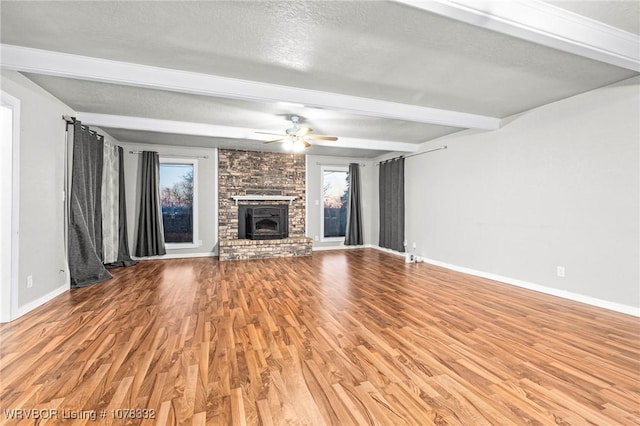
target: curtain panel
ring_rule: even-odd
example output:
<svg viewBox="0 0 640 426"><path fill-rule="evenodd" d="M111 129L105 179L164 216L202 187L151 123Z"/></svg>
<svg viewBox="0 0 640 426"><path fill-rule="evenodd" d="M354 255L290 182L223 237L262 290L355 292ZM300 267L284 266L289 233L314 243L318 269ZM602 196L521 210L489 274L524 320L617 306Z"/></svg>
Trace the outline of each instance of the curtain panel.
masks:
<svg viewBox="0 0 640 426"><path fill-rule="evenodd" d="M104 142L104 138L84 126L77 120L71 125L67 125L70 155L68 157L70 173L67 178L71 183L69 187L70 198L65 208L68 261L72 288L83 287L109 279L111 275L106 268L129 266L137 263L130 258L127 231L123 151L121 147Z"/></svg>
<svg viewBox="0 0 640 426"><path fill-rule="evenodd" d="M126 203L126 197L124 171L124 153L122 147L116 145L118 166L117 168L118 172L118 202L117 209L118 213L117 253L117 257L115 261L106 264L106 268L112 268L130 266L138 263L131 258L128 240L127 212Z"/></svg>
<svg viewBox="0 0 640 426"><path fill-rule="evenodd" d="M107 264L115 262L118 256L119 234L119 177L118 147L104 142L103 156L104 160L102 180L102 221L103 243L103 263Z"/></svg>
<svg viewBox="0 0 640 426"><path fill-rule="evenodd" d="M166 254L164 235L160 201L159 184L159 155L157 152L143 151L141 158L141 194L135 257L142 257L162 255Z"/></svg>
<svg viewBox="0 0 640 426"><path fill-rule="evenodd" d="M404 233L405 223L404 177L404 158L401 157L380 163L379 168L379 187L380 219L379 242L380 247L387 248L400 252L405 252L404 243L405 237Z"/></svg>
<svg viewBox="0 0 640 426"><path fill-rule="evenodd" d="M355 163L351 163L349 166L349 192L346 229L344 245L364 245L363 230L361 200L361 182L359 164Z"/></svg>
<svg viewBox="0 0 640 426"><path fill-rule="evenodd" d="M83 127L79 120L73 123L73 156L70 198L69 227L69 245L68 249L70 274L72 287L82 287L111 278L103 263L102 214L103 138Z"/></svg>

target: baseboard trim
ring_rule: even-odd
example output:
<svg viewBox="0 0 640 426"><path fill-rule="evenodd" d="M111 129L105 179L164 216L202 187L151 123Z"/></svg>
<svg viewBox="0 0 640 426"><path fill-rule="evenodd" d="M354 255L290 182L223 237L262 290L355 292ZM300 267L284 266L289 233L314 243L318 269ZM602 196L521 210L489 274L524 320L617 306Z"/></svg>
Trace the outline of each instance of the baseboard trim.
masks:
<svg viewBox="0 0 640 426"><path fill-rule="evenodd" d="M374 246L370 245L365 245L351 246L339 245L337 246L314 246L312 247L312 251L322 251L343 250L358 249L367 248L371 248Z"/></svg>
<svg viewBox="0 0 640 426"><path fill-rule="evenodd" d="M168 254L159 256L139 257L132 256L132 260L133 259L137 261L154 260L175 259L191 258L210 257L217 257L218 255L212 252L207 253L196 253L174 254Z"/></svg>
<svg viewBox="0 0 640 426"><path fill-rule="evenodd" d="M640 308L600 299L571 292L541 285L500 275L489 273L436 260L419 257L426 263L452 270L492 280L511 285L558 297L602 308L636 317L640 317Z"/></svg>
<svg viewBox="0 0 640 426"><path fill-rule="evenodd" d="M69 290L70 290L70 286L67 283L33 301L26 304L18 308L18 316L14 320L43 305L56 297Z"/></svg>
<svg viewBox="0 0 640 426"><path fill-rule="evenodd" d="M373 248L383 252L401 257L406 257L406 254L408 253L403 252L399 252L391 249L385 248L375 245L371 245L371 248Z"/></svg>

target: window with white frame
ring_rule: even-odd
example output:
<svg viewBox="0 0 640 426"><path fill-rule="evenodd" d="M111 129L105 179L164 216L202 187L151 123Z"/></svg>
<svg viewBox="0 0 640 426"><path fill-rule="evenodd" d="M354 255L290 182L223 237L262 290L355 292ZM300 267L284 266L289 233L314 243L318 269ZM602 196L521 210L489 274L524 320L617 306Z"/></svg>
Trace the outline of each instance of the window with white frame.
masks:
<svg viewBox="0 0 640 426"><path fill-rule="evenodd" d="M160 157L160 196L166 249L191 248L197 247L198 237L198 196L197 159Z"/></svg>
<svg viewBox="0 0 640 426"><path fill-rule="evenodd" d="M321 213L322 241L338 241L344 239L346 227L349 189L349 178L348 167L323 166L321 170L322 174L321 185L322 183L322 200Z"/></svg>

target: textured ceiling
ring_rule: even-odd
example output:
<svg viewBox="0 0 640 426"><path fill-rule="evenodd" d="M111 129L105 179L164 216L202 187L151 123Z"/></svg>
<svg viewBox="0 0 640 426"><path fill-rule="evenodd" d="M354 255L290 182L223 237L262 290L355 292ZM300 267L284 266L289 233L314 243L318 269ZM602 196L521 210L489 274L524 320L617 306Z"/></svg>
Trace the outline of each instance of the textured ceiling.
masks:
<svg viewBox="0 0 640 426"><path fill-rule="evenodd" d="M392 2L298 2L2 2L1 43L269 83L491 116L501 118L634 76L634 72L497 33ZM246 127L280 132L288 126L283 116L294 113L304 116L317 133L354 138L388 140L418 144L460 129L397 120L358 116L329 110L285 108L274 104L217 98L28 74L35 82L78 111ZM608 1L599 8L577 4L566 8L626 28L634 26L626 16L635 6L610 5ZM316 147L320 153L340 151L332 148ZM376 156L376 151L361 150L362 156ZM151 138L157 134L141 132L138 138ZM212 144L225 142L204 138ZM126 132L126 137L133 140L132 132Z"/></svg>

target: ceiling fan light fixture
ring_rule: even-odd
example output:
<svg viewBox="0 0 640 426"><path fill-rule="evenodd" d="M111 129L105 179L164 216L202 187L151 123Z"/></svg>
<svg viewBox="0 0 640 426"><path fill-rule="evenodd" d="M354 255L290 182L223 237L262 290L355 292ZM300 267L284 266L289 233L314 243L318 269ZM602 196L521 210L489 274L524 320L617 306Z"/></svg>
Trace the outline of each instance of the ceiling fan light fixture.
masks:
<svg viewBox="0 0 640 426"><path fill-rule="evenodd" d="M282 143L284 151L299 153L312 146L310 140L320 140L335 141L339 138L332 136L310 135L313 131L313 129L308 127L299 127L301 116L293 115L289 118L292 124L291 128L286 129L284 134L258 131L256 133L278 136L280 138L275 140L264 142L265 144Z"/></svg>
<svg viewBox="0 0 640 426"><path fill-rule="evenodd" d="M293 142L292 147L293 152L300 152L304 150L305 148L305 146L303 140L300 138L295 138L297 139Z"/></svg>
<svg viewBox="0 0 640 426"><path fill-rule="evenodd" d="M292 138L286 138L286 139L283 143L283 149L287 151L292 151L294 148L294 142L290 139Z"/></svg>

